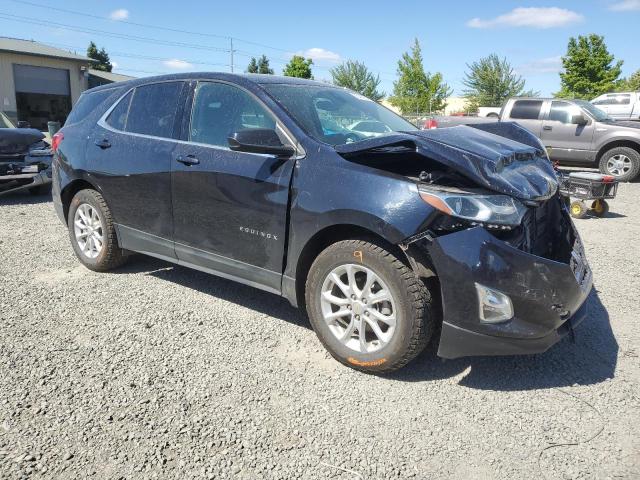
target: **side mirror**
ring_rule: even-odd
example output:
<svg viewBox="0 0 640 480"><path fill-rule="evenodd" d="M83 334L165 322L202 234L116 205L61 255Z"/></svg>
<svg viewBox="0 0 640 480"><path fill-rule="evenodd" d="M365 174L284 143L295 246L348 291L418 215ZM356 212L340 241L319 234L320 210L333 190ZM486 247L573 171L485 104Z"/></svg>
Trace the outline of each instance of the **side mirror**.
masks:
<svg viewBox="0 0 640 480"><path fill-rule="evenodd" d="M588 121L583 114L578 114L577 115L573 115L571 118L571 123L574 124L581 126L589 124L588 123Z"/></svg>
<svg viewBox="0 0 640 480"><path fill-rule="evenodd" d="M265 154L270 154L282 157L291 157L295 152L295 148L283 144L274 129L247 129L234 132L228 139L228 143L231 150L243 152Z"/></svg>
<svg viewBox="0 0 640 480"><path fill-rule="evenodd" d="M25 121L18 121L17 124L17 128L29 128L31 127L29 122Z"/></svg>

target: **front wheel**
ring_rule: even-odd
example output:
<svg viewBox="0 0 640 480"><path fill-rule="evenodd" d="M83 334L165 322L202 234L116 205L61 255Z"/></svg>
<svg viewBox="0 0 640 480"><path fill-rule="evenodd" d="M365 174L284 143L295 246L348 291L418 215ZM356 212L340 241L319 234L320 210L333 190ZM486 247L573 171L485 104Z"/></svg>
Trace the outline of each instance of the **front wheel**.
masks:
<svg viewBox="0 0 640 480"><path fill-rule="evenodd" d="M87 189L77 192L71 202L68 217L68 227L71 244L76 255L82 264L91 270L98 271L105 271L113 269L123 264L126 260L126 256L118 244L115 229L110 211L104 199L100 193L94 190Z"/></svg>
<svg viewBox="0 0 640 480"><path fill-rule="evenodd" d="M640 153L633 149L628 147L617 147L609 150L603 154L600 160L599 165L600 172L604 174L612 175L618 180L622 182L630 181L637 177L640 172Z"/></svg>
<svg viewBox="0 0 640 480"><path fill-rule="evenodd" d="M401 368L418 355L427 345L433 329L430 294L426 287L405 264L394 255L378 245L362 240L346 240L331 245L318 256L311 267L306 284L306 302L310 321L320 340L334 358L346 365L359 370L374 373L385 373Z"/></svg>

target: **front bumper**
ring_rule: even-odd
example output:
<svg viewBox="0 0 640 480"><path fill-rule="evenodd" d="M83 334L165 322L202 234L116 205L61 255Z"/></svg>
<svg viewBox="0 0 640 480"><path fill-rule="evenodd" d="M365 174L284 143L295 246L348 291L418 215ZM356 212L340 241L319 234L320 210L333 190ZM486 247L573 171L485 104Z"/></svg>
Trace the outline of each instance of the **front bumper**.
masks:
<svg viewBox="0 0 640 480"><path fill-rule="evenodd" d="M442 296L443 322L438 355L444 358L454 358L476 355L502 355L527 354L544 352L568 333L586 317L587 311L586 299L592 287L592 277L576 233L576 251L580 253L584 263L584 268L579 283L571 265L524 252L493 236L480 226L427 240L421 240L422 244L419 248L427 251L439 278ZM480 322L479 307L475 282L509 295L513 305L514 317L506 322L493 324Z"/></svg>

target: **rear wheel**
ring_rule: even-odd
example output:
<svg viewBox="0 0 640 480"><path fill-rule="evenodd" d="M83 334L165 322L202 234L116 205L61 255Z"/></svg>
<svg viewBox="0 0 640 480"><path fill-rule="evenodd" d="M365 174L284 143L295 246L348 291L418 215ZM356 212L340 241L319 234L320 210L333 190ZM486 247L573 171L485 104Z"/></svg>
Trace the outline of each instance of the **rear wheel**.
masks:
<svg viewBox="0 0 640 480"><path fill-rule="evenodd" d="M640 172L640 154L634 149L627 147L616 147L605 152L600 159L599 166L601 173L605 174L612 175L622 182L630 181L637 177Z"/></svg>
<svg viewBox="0 0 640 480"><path fill-rule="evenodd" d="M308 313L314 330L325 347L341 363L359 370L378 373L390 372L404 366L422 351L430 338L433 327L430 292L407 266L394 255L378 245L362 240L347 240L331 245L318 256L311 267L306 285L306 300Z"/></svg>
<svg viewBox="0 0 640 480"><path fill-rule="evenodd" d="M68 227L71 243L75 253L82 264L93 271L107 271L122 265L126 260L126 256L118 244L115 230L110 211L102 195L94 190L86 189L76 193L71 202L68 217Z"/></svg>
<svg viewBox="0 0 640 480"><path fill-rule="evenodd" d="M609 203L602 199L597 199L592 202L591 209L596 216L601 217L605 217L609 210Z"/></svg>

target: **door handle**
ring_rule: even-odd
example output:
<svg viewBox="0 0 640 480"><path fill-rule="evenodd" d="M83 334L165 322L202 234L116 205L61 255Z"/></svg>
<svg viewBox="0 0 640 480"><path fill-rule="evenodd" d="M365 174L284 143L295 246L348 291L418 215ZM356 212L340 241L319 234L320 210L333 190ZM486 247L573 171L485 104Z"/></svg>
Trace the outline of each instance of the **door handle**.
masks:
<svg viewBox="0 0 640 480"><path fill-rule="evenodd" d="M543 126L543 130L550 131L552 130L552 127L547 125L548 126Z"/></svg>
<svg viewBox="0 0 640 480"><path fill-rule="evenodd" d="M111 147L111 143L107 139L103 139L101 140L95 141L95 145L104 150Z"/></svg>
<svg viewBox="0 0 640 480"><path fill-rule="evenodd" d="M198 158L197 159L194 155L190 155L182 156L184 155L180 155L176 157L176 161L183 164L187 166L198 165L200 162Z"/></svg>

